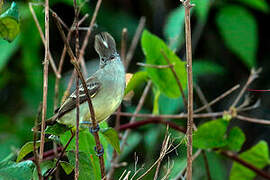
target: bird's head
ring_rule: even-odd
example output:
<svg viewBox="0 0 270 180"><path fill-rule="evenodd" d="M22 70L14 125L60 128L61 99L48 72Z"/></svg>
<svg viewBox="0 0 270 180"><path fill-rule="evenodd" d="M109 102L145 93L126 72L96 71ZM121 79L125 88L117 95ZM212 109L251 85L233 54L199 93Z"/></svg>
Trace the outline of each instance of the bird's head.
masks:
<svg viewBox="0 0 270 180"><path fill-rule="evenodd" d="M95 36L95 49L98 54L99 54L101 62L101 64L107 64L107 62L108 62L115 59L117 55L118 56L116 49L116 44L114 38L107 32L103 32Z"/></svg>

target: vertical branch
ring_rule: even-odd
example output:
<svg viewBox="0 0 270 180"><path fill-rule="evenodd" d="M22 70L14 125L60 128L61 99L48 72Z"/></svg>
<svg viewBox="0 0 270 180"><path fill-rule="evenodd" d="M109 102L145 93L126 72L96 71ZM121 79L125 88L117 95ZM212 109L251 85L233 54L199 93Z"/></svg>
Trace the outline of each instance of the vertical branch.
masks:
<svg viewBox="0 0 270 180"><path fill-rule="evenodd" d="M180 0L183 4L185 8L185 27L186 47L187 66L188 84L188 113L187 132L187 180L191 180L192 178L192 137L193 117L193 89L192 70L192 56L191 37L190 17L190 10L192 6L190 3L190 0Z"/></svg>
<svg viewBox="0 0 270 180"><path fill-rule="evenodd" d="M141 17L139 23L139 24L136 30L135 34L133 38L129 49L126 56L125 61L125 69L127 70L128 68L135 51L136 48L139 41L140 36L145 25L145 21L146 21L145 17Z"/></svg>
<svg viewBox="0 0 270 180"><path fill-rule="evenodd" d="M53 17L54 17L56 21L56 24L60 32L62 38L67 47L67 51L71 59L71 63L73 64L80 79L82 83L82 86L87 97L87 100L90 112L92 125L94 129L96 129L98 124L95 117L95 114L93 106L90 95L89 94L86 82L80 69L77 59L74 55L68 42L60 23L57 18L55 18L55 13L53 13ZM104 158L102 154L100 157L99 155L99 161L100 165L101 175L102 178L105 177L105 167ZM97 151L101 151L102 149L102 145L101 145L98 132L95 132L93 133L96 144Z"/></svg>
<svg viewBox="0 0 270 180"><path fill-rule="evenodd" d="M41 162L43 158L44 147L45 137L45 131L44 133L45 127L46 114L47 106L47 100L48 82L48 74L49 56L49 0L45 0L45 56L44 61L43 80L43 95L42 112L42 116L41 131L40 150L39 157L39 161Z"/></svg>
<svg viewBox="0 0 270 180"><path fill-rule="evenodd" d="M79 106L80 106L79 88L79 77L77 73L76 82L76 146L75 163L75 175L74 179L77 180L78 180L79 176L79 127L80 113L79 109L80 110ZM74 20L75 26L75 34L76 40L75 49L77 61L78 61L79 53L79 39L78 22L78 16L79 16L77 4L76 0L73 0L74 6L74 12L75 16Z"/></svg>
<svg viewBox="0 0 270 180"><path fill-rule="evenodd" d="M92 17L89 27L89 28L87 32L81 48L78 60L80 61L83 60L84 53L87 45L88 44L88 40L91 34L96 18L100 7L102 2L102 0L98 0L98 1L96 5L95 10ZM86 70L87 69L83 70L86 71Z"/></svg>

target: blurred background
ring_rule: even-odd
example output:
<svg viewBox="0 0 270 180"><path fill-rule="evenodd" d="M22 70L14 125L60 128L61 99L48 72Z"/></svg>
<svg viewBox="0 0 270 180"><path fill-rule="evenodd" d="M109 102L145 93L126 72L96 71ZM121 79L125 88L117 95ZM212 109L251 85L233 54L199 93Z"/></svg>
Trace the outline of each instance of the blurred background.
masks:
<svg viewBox="0 0 270 180"><path fill-rule="evenodd" d="M252 67L263 67L260 77L249 88L254 89L270 89L270 60L270 50L269 2L262 0L258 1L244 0L194 0L196 7L192 9L192 15L191 19L194 73L194 81L199 85L207 100L210 101L238 83L242 85L246 82ZM44 47L28 6L28 1L16 1L19 10L20 32L17 38L10 43L0 38L0 160L17 151L24 143L33 139L32 128L38 110L38 106L42 99L42 63L44 56ZM98 66L97 60L98 56L93 47L93 35L103 31L111 33L116 40L119 51L120 49L122 28L128 28L128 48L142 16L146 18L145 28L165 41L168 46L185 62L184 29L184 10L179 0L139 0L135 1L129 0L112 0L103 2L97 17L96 25L91 36L84 56L89 72L93 72ZM128 167L118 168L115 177L119 177L124 169L134 169L134 152L136 152L139 159L138 165L145 163L147 167L152 164L159 153L165 130L164 125L148 125L141 128L133 130L129 138L126 150L121 156L123 161L128 162ZM237 125L245 132L246 138L242 151L246 150L261 140L265 140L270 144L270 127L236 120L231 123L232 127ZM270 119L270 92L247 92L252 104L261 99L260 107L244 113L248 116L265 119ZM213 179L227 179L230 167L230 162L218 155L208 154L210 165L210 171ZM52 0L50 6L64 21L70 27L74 17L72 0ZM178 113L183 112L184 108L180 98L176 99L169 98L162 94L159 100L159 110L160 114ZM63 44L52 17L50 23L50 50L58 66ZM137 62L145 62L145 58L139 41L129 68L127 72L133 73L143 68L136 65ZM50 66L49 73L48 102L48 117L53 114L53 104L55 76ZM87 13L91 16L83 22L82 27L87 27L90 22L96 2L91 0L85 2L81 0L79 4L85 3L82 7L80 19ZM67 55L63 68L63 77L60 88L60 98L62 96L73 68ZM131 102L124 104L122 110L132 112L136 106L144 86L142 83L135 91L135 95ZM237 95L239 90L212 107L213 111L227 110ZM185 164L185 151L184 147L177 152L181 158L175 158L174 167L171 173L172 178ZM194 179L206 179L202 156L194 164ZM151 113L153 108L154 92L150 92L142 111ZM41 25L44 28L43 6L33 6ZM2 12L10 6L11 1L4 0L4 4ZM202 105L195 92L195 108ZM172 130L173 137L182 137L180 133ZM109 119L109 125L114 126L115 117ZM86 31L80 31L80 40L84 38ZM127 123L128 118L122 118L120 123ZM74 46L74 35L70 42ZM196 119L196 123L202 122ZM38 3L43 1L34 1Z"/></svg>

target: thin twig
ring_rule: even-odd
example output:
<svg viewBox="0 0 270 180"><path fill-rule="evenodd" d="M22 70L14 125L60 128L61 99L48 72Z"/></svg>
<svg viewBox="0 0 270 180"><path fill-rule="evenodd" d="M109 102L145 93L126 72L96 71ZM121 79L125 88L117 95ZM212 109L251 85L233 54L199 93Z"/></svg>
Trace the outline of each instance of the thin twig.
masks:
<svg viewBox="0 0 270 180"><path fill-rule="evenodd" d="M79 176L79 130L80 112L80 104L79 87L79 77L77 74L76 83L76 145L75 162L75 170L74 179L77 180L78 180ZM76 57L78 61L79 53L79 33L78 26L79 26L78 22L78 18L79 14L76 0L73 0L74 12L75 16L74 14L75 33L76 40L75 47Z"/></svg>
<svg viewBox="0 0 270 180"><path fill-rule="evenodd" d="M246 83L235 100L231 106L231 107L235 107L245 92L250 84L257 78L258 78L259 74L262 70L262 68L260 68L256 70L254 69L252 69L249 77Z"/></svg>
<svg viewBox="0 0 270 180"><path fill-rule="evenodd" d="M123 112L119 112L119 115L129 117L135 116L133 117L150 118L155 118L172 119L185 119L189 116L187 114L183 113L177 115L163 114L159 115L151 114L136 114ZM194 113L193 118L207 118L218 117L223 116L224 112L214 112L212 113L205 113L195 114Z"/></svg>
<svg viewBox="0 0 270 180"><path fill-rule="evenodd" d="M48 84L48 74L49 56L49 0L45 0L45 55L44 60L43 79L43 96L42 109L42 113L41 132L40 149L39 156L39 160L41 163L43 156L45 139L45 124L47 108L47 102Z"/></svg>
<svg viewBox="0 0 270 180"><path fill-rule="evenodd" d="M221 154L239 163L247 168L248 168L253 171L258 175L267 179L270 180L270 174L269 174L265 172L260 169L259 169L253 165L245 161L240 158L235 154L233 152L227 151L221 151Z"/></svg>
<svg viewBox="0 0 270 180"><path fill-rule="evenodd" d="M187 66L188 86L188 111L187 130L187 180L192 180L192 138L193 120L193 88L192 69L192 54L191 35L190 16L190 10L192 7L191 3L190 5L190 0L182 0L185 10L185 28L186 46Z"/></svg>
<svg viewBox="0 0 270 180"><path fill-rule="evenodd" d="M83 16L84 17L80 19L82 20L79 20L78 25L79 27L89 16L89 14L87 13Z"/></svg>
<svg viewBox="0 0 270 180"><path fill-rule="evenodd" d="M44 47L46 43L45 40L44 35L38 20L36 14L34 10L33 9L31 1L29 4L29 8L34 20L38 30L41 38L44 45ZM54 61L50 51L49 52L49 58L51 66L56 76L56 77L60 78L61 76L58 72Z"/></svg>
<svg viewBox="0 0 270 180"><path fill-rule="evenodd" d="M234 117L240 120L246 121L259 124L270 125L270 120L260 119L256 118L252 118L240 115L237 115Z"/></svg>
<svg viewBox="0 0 270 180"><path fill-rule="evenodd" d="M144 103L146 97L150 89L152 82L150 81L149 80L144 90L142 95L136 108L134 113L131 117L130 123L131 123L135 122L136 118L136 114L140 111ZM120 148L121 152L122 152L126 143L128 135L129 135L130 131L129 129L125 131L125 133L122 138L122 142ZM114 167L113 165L108 173L107 177L109 180L112 179L113 175L115 171L115 165ZM112 165L117 164L118 164L119 158L119 156L115 155L117 156L114 156L111 162ZM120 112L119 113L120 115Z"/></svg>
<svg viewBox="0 0 270 180"><path fill-rule="evenodd" d="M147 175L161 160L162 162L162 160L165 156L171 147L173 145L170 142L170 135L166 135L164 139L160 154L159 158L158 158L152 166L144 173L138 178L136 179L138 180L143 179L143 177Z"/></svg>
<svg viewBox="0 0 270 180"><path fill-rule="evenodd" d="M167 125L171 128L183 133L186 133L186 129L182 127L179 126L173 122L163 120L160 118L150 118L148 119L139 121L131 123L124 124L120 126L118 130L121 131L128 129L135 129L148 124L162 124Z"/></svg>
<svg viewBox="0 0 270 180"><path fill-rule="evenodd" d="M210 102L195 110L194 113L197 113L207 108L208 107L212 106L213 105L219 101L224 98L228 95L232 93L234 91L240 87L239 83L238 85L236 85L219 96Z"/></svg>
<svg viewBox="0 0 270 180"><path fill-rule="evenodd" d="M67 51L71 59L71 62L74 66L80 78L82 85L84 89L84 93L86 94L91 117L91 121L93 128L96 128L97 126L97 121L96 121L94 109L92 103L91 98L88 91L87 85L84 78L82 73L80 70L79 64L70 47L69 43L66 38L62 28L59 22L56 18L56 23L61 35L61 36L67 47ZM102 178L105 177L105 165L103 155L102 155L100 156L99 157L99 161L100 165L101 175ZM102 147L100 141L98 132L95 132L93 133L96 144L97 150L100 151L101 151ZM54 13L53 16L54 18Z"/></svg>
<svg viewBox="0 0 270 180"><path fill-rule="evenodd" d="M174 76L180 91L180 93L183 99L184 104L186 109L188 108L188 104L184 93L183 88L179 79L176 73L174 66L170 66L170 68ZM165 50L161 50L161 53L169 66L171 64L169 59L166 55L164 51Z"/></svg>
<svg viewBox="0 0 270 180"><path fill-rule="evenodd" d="M150 68L163 69L165 69L170 68L174 66L173 64L165 65L158 65L148 64L140 63L136 63L137 65Z"/></svg>
<svg viewBox="0 0 270 180"><path fill-rule="evenodd" d="M87 48L88 41L90 36L95 22L100 6L102 2L102 0L98 0L98 1L95 8L90 24L83 42L82 46L80 50L79 59L78 57L79 62L82 61L83 61L83 57L85 52L86 46ZM87 75L87 73L86 69L87 68L83 69L85 75Z"/></svg>
<svg viewBox="0 0 270 180"><path fill-rule="evenodd" d="M136 48L140 38L140 36L145 25L145 21L146 21L145 17L141 17L139 23L139 24L136 30L135 34L133 38L129 49L127 53L127 55L125 61L125 69L127 70L130 64L131 60L132 59Z"/></svg>

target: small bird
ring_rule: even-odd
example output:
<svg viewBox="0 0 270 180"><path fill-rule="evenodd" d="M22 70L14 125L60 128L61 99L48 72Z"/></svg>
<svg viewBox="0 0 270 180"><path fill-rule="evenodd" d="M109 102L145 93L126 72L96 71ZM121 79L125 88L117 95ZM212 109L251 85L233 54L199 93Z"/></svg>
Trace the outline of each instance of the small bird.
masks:
<svg viewBox="0 0 270 180"><path fill-rule="evenodd" d="M95 43L94 47L100 58L100 66L98 70L91 76L86 80L89 96L90 94L95 113L95 117L98 124L99 123L109 118L112 113L118 108L122 101L124 95L125 85L125 70L122 62L119 55L116 50L116 44L114 39L108 32L103 32L95 36ZM59 108L55 111L55 115L46 121L46 125L50 124L54 124L56 122L69 126L76 126L76 91L74 91ZM79 90L80 110L79 108L80 116L80 123L90 121L91 124L91 119L88 105L87 101L87 97L81 84Z"/></svg>

